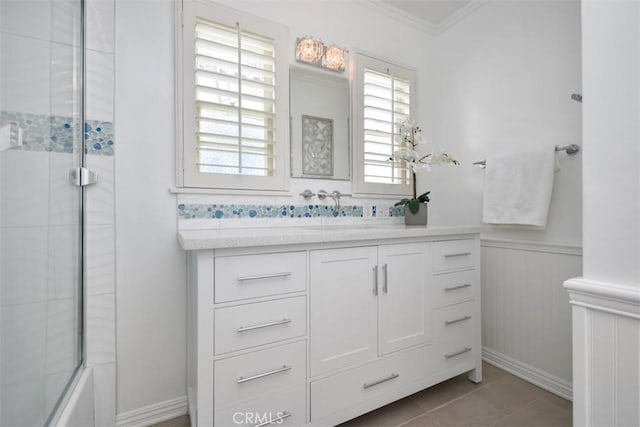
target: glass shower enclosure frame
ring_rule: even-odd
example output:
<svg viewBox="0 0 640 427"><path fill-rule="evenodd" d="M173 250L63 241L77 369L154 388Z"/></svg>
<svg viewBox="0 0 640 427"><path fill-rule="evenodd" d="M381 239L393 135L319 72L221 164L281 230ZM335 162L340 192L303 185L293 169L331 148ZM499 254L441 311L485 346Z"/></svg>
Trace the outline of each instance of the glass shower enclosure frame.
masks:
<svg viewBox="0 0 640 427"><path fill-rule="evenodd" d="M84 361L84 187L91 179L85 167L85 91L84 0L0 0L0 314L0 425L23 426L54 424L56 414Z"/></svg>

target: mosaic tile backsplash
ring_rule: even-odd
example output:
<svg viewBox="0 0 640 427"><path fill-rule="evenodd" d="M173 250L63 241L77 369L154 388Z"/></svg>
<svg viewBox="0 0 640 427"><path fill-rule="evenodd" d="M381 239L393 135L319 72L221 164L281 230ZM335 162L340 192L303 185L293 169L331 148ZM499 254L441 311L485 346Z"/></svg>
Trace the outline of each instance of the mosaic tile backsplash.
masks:
<svg viewBox="0 0 640 427"><path fill-rule="evenodd" d="M247 218L337 218L345 217L358 218L364 217L364 207L359 205L346 205L337 210L334 206L324 205L266 205L232 204L188 204L180 203L178 207L178 216L183 219L216 219ZM388 216L393 217L404 216L404 206L394 207L388 207ZM377 206L373 205L370 213L372 217L377 217L380 210Z"/></svg>
<svg viewBox="0 0 640 427"><path fill-rule="evenodd" d="M29 151L45 151L67 153L73 153L74 140L79 134L78 127L82 125L70 117L41 115L37 114L0 111L0 127L13 123L22 129L22 146L14 149ZM87 154L112 156L114 152L114 146L113 123L104 121L88 120L84 123L85 149Z"/></svg>

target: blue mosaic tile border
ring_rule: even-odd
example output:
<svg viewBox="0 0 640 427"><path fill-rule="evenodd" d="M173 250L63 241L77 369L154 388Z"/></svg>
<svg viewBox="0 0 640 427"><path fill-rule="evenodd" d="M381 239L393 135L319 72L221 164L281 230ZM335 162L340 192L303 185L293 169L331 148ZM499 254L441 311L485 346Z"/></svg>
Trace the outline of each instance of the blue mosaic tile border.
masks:
<svg viewBox="0 0 640 427"><path fill-rule="evenodd" d="M390 217L404 217L405 211L405 205L400 205L402 206L393 206L389 207L389 211L388 213Z"/></svg>
<svg viewBox="0 0 640 427"><path fill-rule="evenodd" d="M342 206L338 211L334 206L320 205L267 205L217 204L178 204L178 214L181 218L188 219L218 219L241 218L313 218L324 217L328 218L345 217L363 217L363 207L355 205Z"/></svg>
<svg viewBox="0 0 640 427"><path fill-rule="evenodd" d="M23 130L23 145L17 149L27 151L43 151L67 153L73 153L74 139L78 137L80 124L70 117L41 115L37 114L0 111L0 127L13 123ZM88 120L84 123L85 141L85 150L87 154L114 156L114 146L113 123L104 121Z"/></svg>

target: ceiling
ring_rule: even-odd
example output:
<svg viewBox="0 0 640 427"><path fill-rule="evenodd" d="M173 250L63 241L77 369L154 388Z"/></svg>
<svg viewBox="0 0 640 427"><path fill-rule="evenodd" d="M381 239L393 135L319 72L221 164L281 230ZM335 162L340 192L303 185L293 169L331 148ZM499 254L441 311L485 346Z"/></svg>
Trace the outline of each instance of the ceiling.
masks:
<svg viewBox="0 0 640 427"><path fill-rule="evenodd" d="M469 6L475 0L383 0L383 2L398 9L402 12L420 20L424 21L432 26L437 27L444 23L448 19L453 16L459 11Z"/></svg>

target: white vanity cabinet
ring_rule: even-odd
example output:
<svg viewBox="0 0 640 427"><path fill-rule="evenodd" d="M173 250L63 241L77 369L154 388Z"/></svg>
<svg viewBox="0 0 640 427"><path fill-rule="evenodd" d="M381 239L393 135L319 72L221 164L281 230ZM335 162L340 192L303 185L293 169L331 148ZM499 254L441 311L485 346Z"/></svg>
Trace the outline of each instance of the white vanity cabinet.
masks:
<svg viewBox="0 0 640 427"><path fill-rule="evenodd" d="M346 233L301 230L289 244L281 235L272 245L228 245L230 239L192 238L193 246L182 243L189 252L188 398L192 425L201 427L238 425L257 426L272 424L326 426L335 425L464 372L474 381L481 381L479 274L479 240L477 232L469 226L466 233L452 233L434 229L411 229L399 226L386 232Z"/></svg>
<svg viewBox="0 0 640 427"><path fill-rule="evenodd" d="M430 272L428 243L412 243L406 244L371 246L310 251L310 289L312 297L310 303L310 331L313 338L310 345L310 374L314 376L374 359L379 356L399 350L428 342L430 338L430 306L428 285Z"/></svg>

